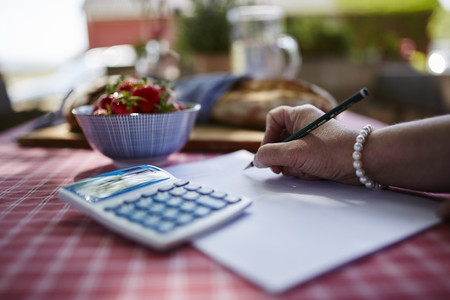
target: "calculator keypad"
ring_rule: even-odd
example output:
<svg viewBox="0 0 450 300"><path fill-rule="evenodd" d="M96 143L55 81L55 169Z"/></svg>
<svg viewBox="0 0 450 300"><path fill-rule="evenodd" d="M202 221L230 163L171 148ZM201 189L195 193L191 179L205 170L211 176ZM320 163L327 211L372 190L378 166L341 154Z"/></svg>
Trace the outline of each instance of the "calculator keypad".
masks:
<svg viewBox="0 0 450 300"><path fill-rule="evenodd" d="M155 230L161 233L167 233L177 228L188 224L235 203L239 202L242 198L206 187L191 183L185 180L179 180L172 184L156 189L143 192L138 199L124 201L120 204L113 207L108 207L104 210L114 213L117 216L151 229Z"/></svg>

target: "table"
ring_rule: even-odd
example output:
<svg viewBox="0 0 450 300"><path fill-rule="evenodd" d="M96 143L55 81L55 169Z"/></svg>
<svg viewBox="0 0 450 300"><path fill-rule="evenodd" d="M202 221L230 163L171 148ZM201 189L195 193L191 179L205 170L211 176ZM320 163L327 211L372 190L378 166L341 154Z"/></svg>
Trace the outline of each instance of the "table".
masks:
<svg viewBox="0 0 450 300"><path fill-rule="evenodd" d="M58 189L82 178L113 170L114 166L111 160L89 149L20 147L15 139L30 128L29 123L0 134L0 299L228 299L450 299L450 224L441 224L420 234L373 254L348 264L279 295L270 295L211 259L190 245L162 254L140 246L109 231L57 198ZM169 157L169 164L185 163L215 157L218 153L177 153ZM341 116L354 126L358 126L367 120L363 117L346 112Z"/></svg>

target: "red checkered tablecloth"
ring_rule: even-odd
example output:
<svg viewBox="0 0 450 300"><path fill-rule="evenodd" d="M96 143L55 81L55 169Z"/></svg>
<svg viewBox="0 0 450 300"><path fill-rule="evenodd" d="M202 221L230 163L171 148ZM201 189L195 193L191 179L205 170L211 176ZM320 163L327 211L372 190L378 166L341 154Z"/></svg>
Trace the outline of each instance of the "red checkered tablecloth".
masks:
<svg viewBox="0 0 450 300"><path fill-rule="evenodd" d="M22 127L0 134L0 299L217 299L450 299L450 225L442 224L388 248L339 268L280 295L269 295L257 287L188 245L168 253L158 253L127 240L109 231L57 198L58 189L79 179L112 170L114 166L111 160L91 150L60 148L21 148L13 139L27 127ZM177 153L170 157L169 164L173 164L210 158L218 154Z"/></svg>

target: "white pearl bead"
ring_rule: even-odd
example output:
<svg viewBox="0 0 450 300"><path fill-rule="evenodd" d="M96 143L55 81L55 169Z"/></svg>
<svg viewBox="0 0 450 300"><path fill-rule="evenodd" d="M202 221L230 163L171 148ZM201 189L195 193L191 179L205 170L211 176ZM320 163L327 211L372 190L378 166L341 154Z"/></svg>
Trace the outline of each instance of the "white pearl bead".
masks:
<svg viewBox="0 0 450 300"><path fill-rule="evenodd" d="M359 160L354 160L353 165L355 169L361 169L362 167L362 162ZM359 151L358 153L360 153Z"/></svg>
<svg viewBox="0 0 450 300"><path fill-rule="evenodd" d="M365 137L362 135L358 135L356 138L356 142L363 143L365 142Z"/></svg>
<svg viewBox="0 0 450 300"><path fill-rule="evenodd" d="M358 142L357 141L354 145L354 150L357 151L361 151L363 148L363 144Z"/></svg>
<svg viewBox="0 0 450 300"><path fill-rule="evenodd" d="M363 177L365 175L365 171L362 169L357 169L356 171L356 175L359 177Z"/></svg>
<svg viewBox="0 0 450 300"><path fill-rule="evenodd" d="M370 180L366 182L365 185L366 188L374 188L374 183Z"/></svg>
<svg viewBox="0 0 450 300"><path fill-rule="evenodd" d="M356 160L360 160L362 156L361 152L357 151L354 151L352 155L353 159Z"/></svg>
<svg viewBox="0 0 450 300"><path fill-rule="evenodd" d="M368 136L368 132L365 130L361 130L359 134L366 138Z"/></svg>

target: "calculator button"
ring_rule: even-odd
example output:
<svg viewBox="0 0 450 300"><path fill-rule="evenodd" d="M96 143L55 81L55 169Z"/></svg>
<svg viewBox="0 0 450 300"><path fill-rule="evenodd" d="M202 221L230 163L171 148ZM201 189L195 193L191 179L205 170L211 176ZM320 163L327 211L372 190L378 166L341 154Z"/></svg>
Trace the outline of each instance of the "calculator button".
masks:
<svg viewBox="0 0 450 300"><path fill-rule="evenodd" d="M115 209L115 211L116 215L121 216L127 216L131 214L134 210L134 205L132 204L123 204L119 206Z"/></svg>
<svg viewBox="0 0 450 300"><path fill-rule="evenodd" d="M200 189L201 186L197 184L191 183L190 183L186 186L184 186L185 189L189 191L194 191Z"/></svg>
<svg viewBox="0 0 450 300"><path fill-rule="evenodd" d="M150 198L142 198L136 202L135 205L138 208L145 209L147 208L154 203L152 199Z"/></svg>
<svg viewBox="0 0 450 300"><path fill-rule="evenodd" d="M170 199L166 202L167 207L168 206L175 207L181 206L180 205L184 202L182 198L178 197L174 197Z"/></svg>
<svg viewBox="0 0 450 300"><path fill-rule="evenodd" d="M205 187L201 187L201 188L197 190L197 192L204 195L211 194L214 190L211 188Z"/></svg>
<svg viewBox="0 0 450 300"><path fill-rule="evenodd" d="M157 214L157 213L161 213L165 209L165 205L159 203L155 203L155 204L149 207L149 212Z"/></svg>
<svg viewBox="0 0 450 300"><path fill-rule="evenodd" d="M139 199L139 197L138 197L134 199L124 200L123 203L128 204L132 204L136 203Z"/></svg>
<svg viewBox="0 0 450 300"><path fill-rule="evenodd" d="M146 220L147 215L148 215L146 211L142 210L135 210L133 213L128 216L128 217L131 221L138 222L142 222L145 218Z"/></svg>
<svg viewBox="0 0 450 300"><path fill-rule="evenodd" d="M154 228L158 225L162 218L160 216L156 215L148 215L146 219L142 220L141 224L144 226Z"/></svg>
<svg viewBox="0 0 450 300"><path fill-rule="evenodd" d="M143 192L141 196L147 198L147 197L151 197L155 195L158 191L155 189L154 189L147 191Z"/></svg>
<svg viewBox="0 0 450 300"><path fill-rule="evenodd" d="M179 187L172 189L169 193L170 195L175 196L181 196L187 192L187 190L185 190L185 189L181 187Z"/></svg>
<svg viewBox="0 0 450 300"><path fill-rule="evenodd" d="M210 214L212 210L209 208L201 206L198 206L193 212L194 216L197 217L202 217L206 216Z"/></svg>
<svg viewBox="0 0 450 300"><path fill-rule="evenodd" d="M181 197L184 199L190 201L196 200L200 195L199 193L192 191L190 191L186 193Z"/></svg>
<svg viewBox="0 0 450 300"><path fill-rule="evenodd" d="M154 196L153 195L153 200L157 201L158 202L164 202L170 199L171 197L169 193L167 192L161 192L159 193Z"/></svg>
<svg viewBox="0 0 450 300"><path fill-rule="evenodd" d="M173 184L177 187L185 186L185 185L189 184L189 181L187 180L179 180L177 181Z"/></svg>
<svg viewBox="0 0 450 300"><path fill-rule="evenodd" d="M187 212L191 212L195 210L198 206L198 205L194 203L196 202L185 202L178 208L181 210Z"/></svg>
<svg viewBox="0 0 450 300"><path fill-rule="evenodd" d="M172 230L176 227L176 224L174 222L170 221L161 221L155 228L155 229L162 233L166 233Z"/></svg>
<svg viewBox="0 0 450 300"><path fill-rule="evenodd" d="M220 191L214 191L214 192L210 194L210 196L216 198L221 199L225 197L228 194Z"/></svg>
<svg viewBox="0 0 450 300"><path fill-rule="evenodd" d="M158 188L158 191L161 192L167 192L173 189L174 187L173 185L169 185L167 186L166 186Z"/></svg>
<svg viewBox="0 0 450 300"><path fill-rule="evenodd" d="M227 204L225 201L213 198L211 198L207 196L200 196L196 201L197 203L208 207L212 209L218 210L224 208Z"/></svg>
<svg viewBox="0 0 450 300"><path fill-rule="evenodd" d="M194 216L190 214L186 213L183 213L179 215L176 220L177 224L182 225L189 223L194 220Z"/></svg>
<svg viewBox="0 0 450 300"><path fill-rule="evenodd" d="M169 208L162 213L162 217L166 219L172 220L176 218L179 213L179 211L177 209L173 208Z"/></svg>
<svg viewBox="0 0 450 300"><path fill-rule="evenodd" d="M241 199L240 197L232 195L228 195L223 199L229 203L236 203L240 201Z"/></svg>

